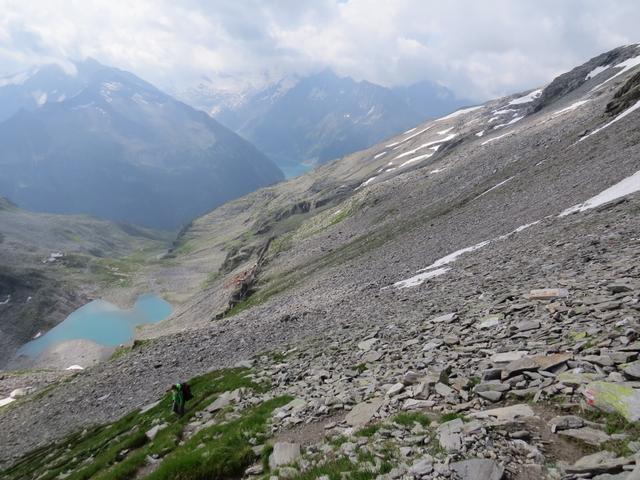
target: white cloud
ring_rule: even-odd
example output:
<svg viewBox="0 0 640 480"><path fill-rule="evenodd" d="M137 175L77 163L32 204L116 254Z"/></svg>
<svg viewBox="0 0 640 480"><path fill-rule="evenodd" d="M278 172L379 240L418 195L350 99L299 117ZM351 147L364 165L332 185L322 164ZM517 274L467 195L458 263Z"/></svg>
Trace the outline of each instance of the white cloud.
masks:
<svg viewBox="0 0 640 480"><path fill-rule="evenodd" d="M537 0L431 1L419 0L277 1L244 0L240 2L193 0L83 0L0 0L0 75L57 58L93 56L104 63L130 70L165 88L178 88L203 75L228 83L258 82L288 74L304 74L329 66L339 73L388 85L405 84L427 78L447 85L463 97L487 98L539 85L590 57L614 47L639 41L640 4L634 0L603 2L599 0Z"/></svg>

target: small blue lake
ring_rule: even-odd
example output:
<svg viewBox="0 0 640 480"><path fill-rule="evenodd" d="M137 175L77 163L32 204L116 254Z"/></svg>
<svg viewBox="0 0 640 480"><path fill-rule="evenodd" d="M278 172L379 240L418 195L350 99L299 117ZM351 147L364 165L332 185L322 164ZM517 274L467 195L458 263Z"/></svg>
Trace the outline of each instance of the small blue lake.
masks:
<svg viewBox="0 0 640 480"><path fill-rule="evenodd" d="M42 336L22 346L17 353L32 357L36 356L49 347L60 342L79 339L86 339L110 347L126 343L133 338L136 325L156 323L168 317L172 311L172 305L156 295L149 294L138 297L132 309L121 309L114 305L103 300L95 300L78 309L71 314L61 323Z"/></svg>

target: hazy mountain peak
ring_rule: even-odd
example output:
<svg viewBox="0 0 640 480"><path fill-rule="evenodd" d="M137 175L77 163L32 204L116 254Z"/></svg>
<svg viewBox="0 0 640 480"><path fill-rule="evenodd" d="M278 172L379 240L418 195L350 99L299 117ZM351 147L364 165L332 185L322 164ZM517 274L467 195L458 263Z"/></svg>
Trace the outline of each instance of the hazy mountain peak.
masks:
<svg viewBox="0 0 640 480"><path fill-rule="evenodd" d="M78 64L78 75L71 77L59 75L45 77L50 81L40 103L31 102L14 112L0 127L0 142L3 146L3 155L0 159L0 193L10 196L19 206L35 210L62 213L86 213L109 219L166 229L174 229L225 201L282 179L282 174L276 166L250 144L205 114L179 102L133 74L89 60ZM24 92L31 94L33 86L26 82ZM0 90L11 98L17 92ZM61 95L54 101L48 100L55 95Z"/></svg>

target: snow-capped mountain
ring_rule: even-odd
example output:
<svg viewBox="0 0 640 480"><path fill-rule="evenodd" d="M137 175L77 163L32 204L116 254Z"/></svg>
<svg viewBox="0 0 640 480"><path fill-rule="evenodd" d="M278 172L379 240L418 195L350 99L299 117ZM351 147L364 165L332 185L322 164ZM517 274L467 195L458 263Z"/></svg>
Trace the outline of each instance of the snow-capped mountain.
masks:
<svg viewBox="0 0 640 480"><path fill-rule="evenodd" d="M0 124L0 143L3 147L0 157L0 192L22 207L34 210L62 213L86 213L105 218L159 228L174 229L225 201L284 178L280 170L251 144L221 125L211 117L180 102L130 73L89 61L76 64L77 73L71 76L56 66L43 67L22 78L14 77L0 88L0 99L22 91L13 107L14 113L4 104L4 115L13 115ZM27 92L34 92L37 86L42 95L34 103Z"/></svg>

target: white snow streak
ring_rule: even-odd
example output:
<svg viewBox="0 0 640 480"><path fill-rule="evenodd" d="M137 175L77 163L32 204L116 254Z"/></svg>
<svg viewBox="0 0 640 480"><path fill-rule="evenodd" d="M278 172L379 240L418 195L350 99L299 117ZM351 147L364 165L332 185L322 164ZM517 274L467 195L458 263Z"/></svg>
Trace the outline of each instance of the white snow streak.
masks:
<svg viewBox="0 0 640 480"><path fill-rule="evenodd" d="M375 176L373 177L372 177L365 181L362 185L365 186L369 184L374 181L377 177Z"/></svg>
<svg viewBox="0 0 640 480"><path fill-rule="evenodd" d="M372 177L371 177L364 182L355 189L357 190L366 186L373 182L377 177L377 175Z"/></svg>
<svg viewBox="0 0 640 480"><path fill-rule="evenodd" d="M481 145L485 145L489 143L500 139L513 134L516 132L507 132L507 133L491 138L481 143Z"/></svg>
<svg viewBox="0 0 640 480"><path fill-rule="evenodd" d="M385 145L385 148L390 148L400 144L401 143L399 140L398 142L394 142L390 144Z"/></svg>
<svg viewBox="0 0 640 480"><path fill-rule="evenodd" d="M9 397L5 397L7 398L0 399L0 407L2 407L11 403L16 400L16 399Z"/></svg>
<svg viewBox="0 0 640 480"><path fill-rule="evenodd" d="M491 242L488 240L479 243L472 246L463 248L445 256L439 259L427 267L417 271L421 272L438 268L453 262L457 260L461 255L475 251L480 249L484 247Z"/></svg>
<svg viewBox="0 0 640 480"><path fill-rule="evenodd" d="M395 157L394 160L408 156L413 154L419 150L438 144L443 143L452 139L457 136L455 134L451 134L446 137L442 139L428 142L413 149L403 153Z"/></svg>
<svg viewBox="0 0 640 480"><path fill-rule="evenodd" d="M581 204L569 208L560 213L559 217L563 217L575 212L582 212L599 206L625 196L635 192L640 191L640 171L637 172L605 190Z"/></svg>
<svg viewBox="0 0 640 480"><path fill-rule="evenodd" d="M551 118L554 118L560 115L567 113L576 109L584 104L589 102L589 100L581 100L576 102L575 102L567 107L557 111L551 113Z"/></svg>
<svg viewBox="0 0 640 480"><path fill-rule="evenodd" d="M496 110L491 113L494 115L503 115L517 112L517 110L515 109L502 109L500 110Z"/></svg>
<svg viewBox="0 0 640 480"><path fill-rule="evenodd" d="M606 65L604 66L600 66L596 67L590 72L589 72L585 78L585 80L589 80L593 78L604 71L608 70L610 67L610 65Z"/></svg>
<svg viewBox="0 0 640 480"><path fill-rule="evenodd" d="M509 105L518 105L532 102L533 101L539 97L542 93L542 89L538 89L538 90L533 91L528 94L521 97L515 99L509 102Z"/></svg>
<svg viewBox="0 0 640 480"><path fill-rule="evenodd" d="M388 152L384 151L380 153L379 153L374 156L374 160L379 158L383 156Z"/></svg>
<svg viewBox="0 0 640 480"><path fill-rule="evenodd" d="M0 305L4 305L8 304L11 298L11 295L7 295L7 297L4 301L0 302Z"/></svg>
<svg viewBox="0 0 640 480"><path fill-rule="evenodd" d="M504 235L499 236L497 240L503 240L516 233L518 233L526 229L539 223L540 223L540 221L536 221L531 223L523 225L518 227L512 231Z"/></svg>
<svg viewBox="0 0 640 480"><path fill-rule="evenodd" d="M481 105L464 109L458 110L448 115L437 120L438 121L446 120L449 119L457 117L457 116L477 110L484 107Z"/></svg>
<svg viewBox="0 0 640 480"><path fill-rule="evenodd" d="M429 125L429 126L421 130L410 135L404 139L397 143L403 143L423 133L428 130L433 126L431 125Z"/></svg>
<svg viewBox="0 0 640 480"><path fill-rule="evenodd" d="M406 161L399 166L401 168L405 166L430 157L433 156L434 152L433 152L414 157Z"/></svg>
<svg viewBox="0 0 640 480"><path fill-rule="evenodd" d="M444 130L438 131L437 134L441 135L445 135L455 128L453 126L449 128Z"/></svg>
<svg viewBox="0 0 640 480"><path fill-rule="evenodd" d="M471 246L456 251L441 258L425 268L417 271L417 275L404 280L399 281L391 285L396 288L404 288L417 286L423 283L427 280L447 273L452 268L444 266L457 260L461 255L478 250L497 240L503 240L516 233L518 233L540 222L538 221L523 225L508 233L491 240L487 240ZM387 289L387 286L382 289Z"/></svg>
<svg viewBox="0 0 640 480"><path fill-rule="evenodd" d="M621 70L598 85L592 88L589 92L592 92L598 89L612 80L630 70L636 66L640 65L640 55L635 57L630 58L618 64L608 67L618 68L622 67Z"/></svg>
<svg viewBox="0 0 640 480"><path fill-rule="evenodd" d="M496 129L502 127L511 125L519 121L525 117L523 116L517 116L510 121L506 123L493 126L493 129Z"/></svg>
<svg viewBox="0 0 640 480"><path fill-rule="evenodd" d="M485 195L495 189L498 188L503 185L510 181L510 180L514 178L514 176L512 176L490 188L474 198L474 200L479 198Z"/></svg>
<svg viewBox="0 0 640 480"><path fill-rule="evenodd" d="M475 134L478 137L482 137L484 134L484 130L481 131Z"/></svg>
<svg viewBox="0 0 640 480"><path fill-rule="evenodd" d="M391 285L396 288L404 288L417 286L423 283L427 280L444 274L452 269L445 266L456 261L460 256L480 249L497 240L503 240L516 233L518 233L540 222L538 221L527 224L523 225L508 233L491 240L487 240L471 246L456 251L441 258L425 268L417 271L415 276L397 282ZM383 289L390 288L385 286Z"/></svg>
<svg viewBox="0 0 640 480"><path fill-rule="evenodd" d="M444 274L451 269L447 267L442 268L422 273L401 281L394 283L392 286L399 289L417 286L423 283L427 280Z"/></svg>
<svg viewBox="0 0 640 480"><path fill-rule="evenodd" d="M585 136L578 141L582 141L591 136L601 131L630 114L634 111L640 108L640 100L629 108L615 117L614 119Z"/></svg>

